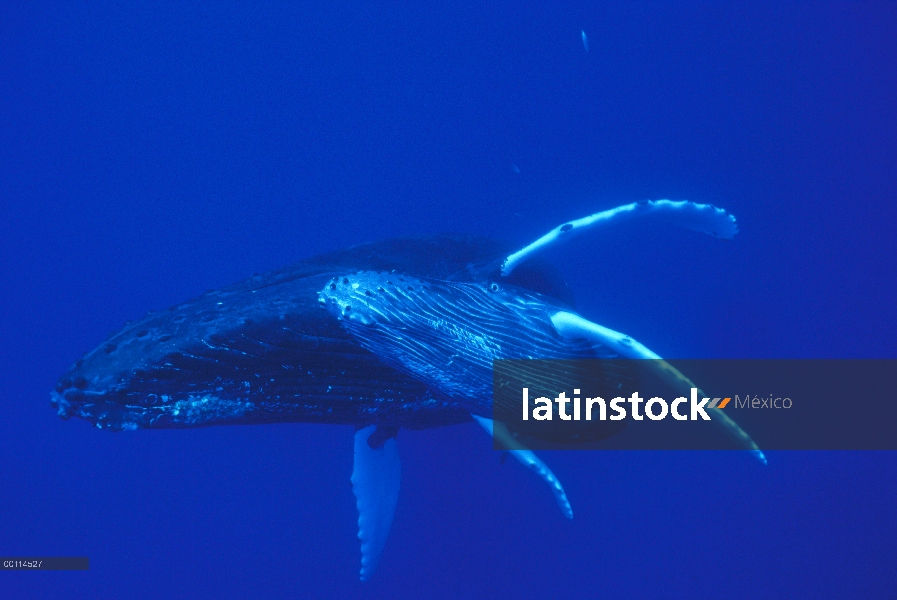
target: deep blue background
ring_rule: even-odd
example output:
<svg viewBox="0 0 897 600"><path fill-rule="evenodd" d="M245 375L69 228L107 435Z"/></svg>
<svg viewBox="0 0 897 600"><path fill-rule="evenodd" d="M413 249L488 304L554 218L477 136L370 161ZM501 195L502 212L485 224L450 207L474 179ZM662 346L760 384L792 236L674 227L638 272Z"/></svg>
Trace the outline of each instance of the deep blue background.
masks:
<svg viewBox="0 0 897 600"><path fill-rule="evenodd" d="M128 319L324 250L390 237L452 231L492 235L524 244L561 222L624 202L665 197L714 203L735 213L743 231L729 244L686 231L631 226L575 242L552 255L575 286L582 313L671 357L896 357L897 11L894 3L740 3L428 2L159 3L2 3L0 16L0 554L89 555L90 572L0 573L0 598L250 597L765 598L897 598L897 456L893 453L773 453L766 469L739 453L542 453L567 488L577 517L565 522L544 485L511 461L502 466L487 437L472 424L400 435L404 486L391 536L375 580L360 585L351 472L352 427L286 425L112 434L54 416L48 394L64 368Z"/></svg>

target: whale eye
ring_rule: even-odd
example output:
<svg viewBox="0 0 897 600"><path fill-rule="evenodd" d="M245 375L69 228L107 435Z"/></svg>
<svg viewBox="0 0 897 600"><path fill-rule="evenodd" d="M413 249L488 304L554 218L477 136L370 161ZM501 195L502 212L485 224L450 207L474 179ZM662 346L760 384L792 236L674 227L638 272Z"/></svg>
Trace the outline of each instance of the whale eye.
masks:
<svg viewBox="0 0 897 600"><path fill-rule="evenodd" d="M330 289L332 290L336 290L336 285L334 284L330 284Z"/></svg>
<svg viewBox="0 0 897 600"><path fill-rule="evenodd" d="M493 283L490 284L489 289L493 292L498 292L499 290L500 289L498 284L493 282Z"/></svg>

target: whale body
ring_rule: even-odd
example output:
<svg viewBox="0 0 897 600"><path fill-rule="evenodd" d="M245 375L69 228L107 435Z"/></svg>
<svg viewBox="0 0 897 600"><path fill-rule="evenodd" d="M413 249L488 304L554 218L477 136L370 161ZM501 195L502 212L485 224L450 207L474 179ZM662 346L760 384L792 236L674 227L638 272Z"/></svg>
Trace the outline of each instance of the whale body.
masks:
<svg viewBox="0 0 897 600"><path fill-rule="evenodd" d="M427 277L462 285L477 286L499 268L494 259L502 255L506 247L492 240L471 236L441 235L366 244L316 257L205 294L193 300L147 315L129 324L75 362L60 379L50 397L61 418L78 417L91 421L97 428L114 430L280 422L309 422L366 426L371 424L416 429L471 421L464 397L443 394L431 386L396 369L360 345L357 339L320 306L319 295L331 283L364 268L398 273L400 277ZM544 298L546 303L569 307L572 297L563 280L546 264L535 264L514 274L507 288Z"/></svg>
<svg viewBox="0 0 897 600"><path fill-rule="evenodd" d="M446 235L376 242L314 257L215 291L131 322L77 361L62 375L50 396L60 418L84 418L100 429L127 430L286 422L349 424L356 427L352 481L358 509L363 581L374 573L391 525L402 474L395 437L400 428L423 429L475 420L506 447L511 455L546 481L564 515L572 519L572 509L560 482L535 454L521 445L503 423L492 420L492 361L502 359L649 358L663 366L660 375L682 390L694 384L634 339L591 322L576 313L572 294L558 271L540 258L544 250L578 234L632 218L661 220L726 239L736 234L735 219L716 206L661 200L632 203L563 224L520 250L480 236ZM766 460L748 435L719 410L715 416L739 446ZM605 383L618 390L633 384L630 372L608 371ZM618 429L586 432L595 439L615 433Z"/></svg>

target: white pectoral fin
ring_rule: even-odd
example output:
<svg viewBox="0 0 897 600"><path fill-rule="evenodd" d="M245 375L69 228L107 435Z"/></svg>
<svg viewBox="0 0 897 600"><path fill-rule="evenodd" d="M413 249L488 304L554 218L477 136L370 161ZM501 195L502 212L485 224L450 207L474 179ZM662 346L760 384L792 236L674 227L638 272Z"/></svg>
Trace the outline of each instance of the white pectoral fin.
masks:
<svg viewBox="0 0 897 600"><path fill-rule="evenodd" d="M603 226L617 224L635 218L653 219L690 229L723 239L732 239L738 231L735 218L722 209L708 204L700 204L688 201L655 200L631 203L562 224L520 250L508 256L502 264L501 271L503 276L507 276L521 263L546 249L569 239L582 232L599 229Z"/></svg>
<svg viewBox="0 0 897 600"><path fill-rule="evenodd" d="M585 339L593 343L609 348L624 358L639 359L648 359L644 364L669 385L678 392L686 396L697 386L677 369L646 347L629 336L594 323L574 313L560 310L551 317L552 324L561 336L573 339ZM744 430L721 410L716 408L707 408L712 414L712 420L720 426L744 448L750 451L757 459L766 464L766 457L756 444Z"/></svg>
<svg viewBox="0 0 897 600"><path fill-rule="evenodd" d="M360 579L364 581L369 579L376 568L390 530L398 497L400 480L401 466L395 438L386 439L379 448L371 448L367 440L376 429L374 424L356 432L354 442L354 466L351 480L359 514L358 523L358 536L361 542L361 562Z"/></svg>
<svg viewBox="0 0 897 600"><path fill-rule="evenodd" d="M527 449L514 439L511 435L505 424L500 422L496 423L491 419L484 418L476 415L471 416L492 436L497 437L503 446L507 448L509 453L522 464L532 470L550 486L558 505L565 517L569 519L573 518L572 508L561 483L546 464L537 457L531 450Z"/></svg>

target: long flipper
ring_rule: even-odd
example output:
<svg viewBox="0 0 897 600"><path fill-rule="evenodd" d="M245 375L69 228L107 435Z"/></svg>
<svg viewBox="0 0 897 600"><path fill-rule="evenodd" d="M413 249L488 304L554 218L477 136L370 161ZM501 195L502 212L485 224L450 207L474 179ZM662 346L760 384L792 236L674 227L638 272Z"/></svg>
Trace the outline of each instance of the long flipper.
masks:
<svg viewBox="0 0 897 600"><path fill-rule="evenodd" d="M551 317L552 322L559 334L568 338L582 338L609 348L624 358L647 359L646 364L655 370L656 374L680 393L687 394L696 385L678 370L646 347L629 336L589 321L578 315L567 311L559 311ZM746 432L721 410L716 408L707 408L713 415L712 420L718 424L732 437L764 464L768 463L764 454Z"/></svg>
<svg viewBox="0 0 897 600"><path fill-rule="evenodd" d="M520 463L532 470L549 485L561 510L566 518L573 519L572 507L560 482L547 465L538 458L531 450L527 449L513 438L504 423L494 423L492 419L472 415L475 420L492 436L496 437Z"/></svg>
<svg viewBox="0 0 897 600"><path fill-rule="evenodd" d="M372 448L367 441L377 428L374 424L356 432L354 444L354 466L351 480L359 514L358 523L358 536L361 542L361 561L360 580L367 581L375 570L390 530L398 497L401 468L397 446L395 438L386 439L378 448Z"/></svg>
<svg viewBox="0 0 897 600"><path fill-rule="evenodd" d="M721 208L687 201L656 200L636 202L621 206L562 224L520 250L508 256L502 264L501 272L503 276L508 276L518 265L548 248L570 239L579 233L606 225L617 224L635 218L651 218L697 231L723 239L732 239L738 230L734 217Z"/></svg>

